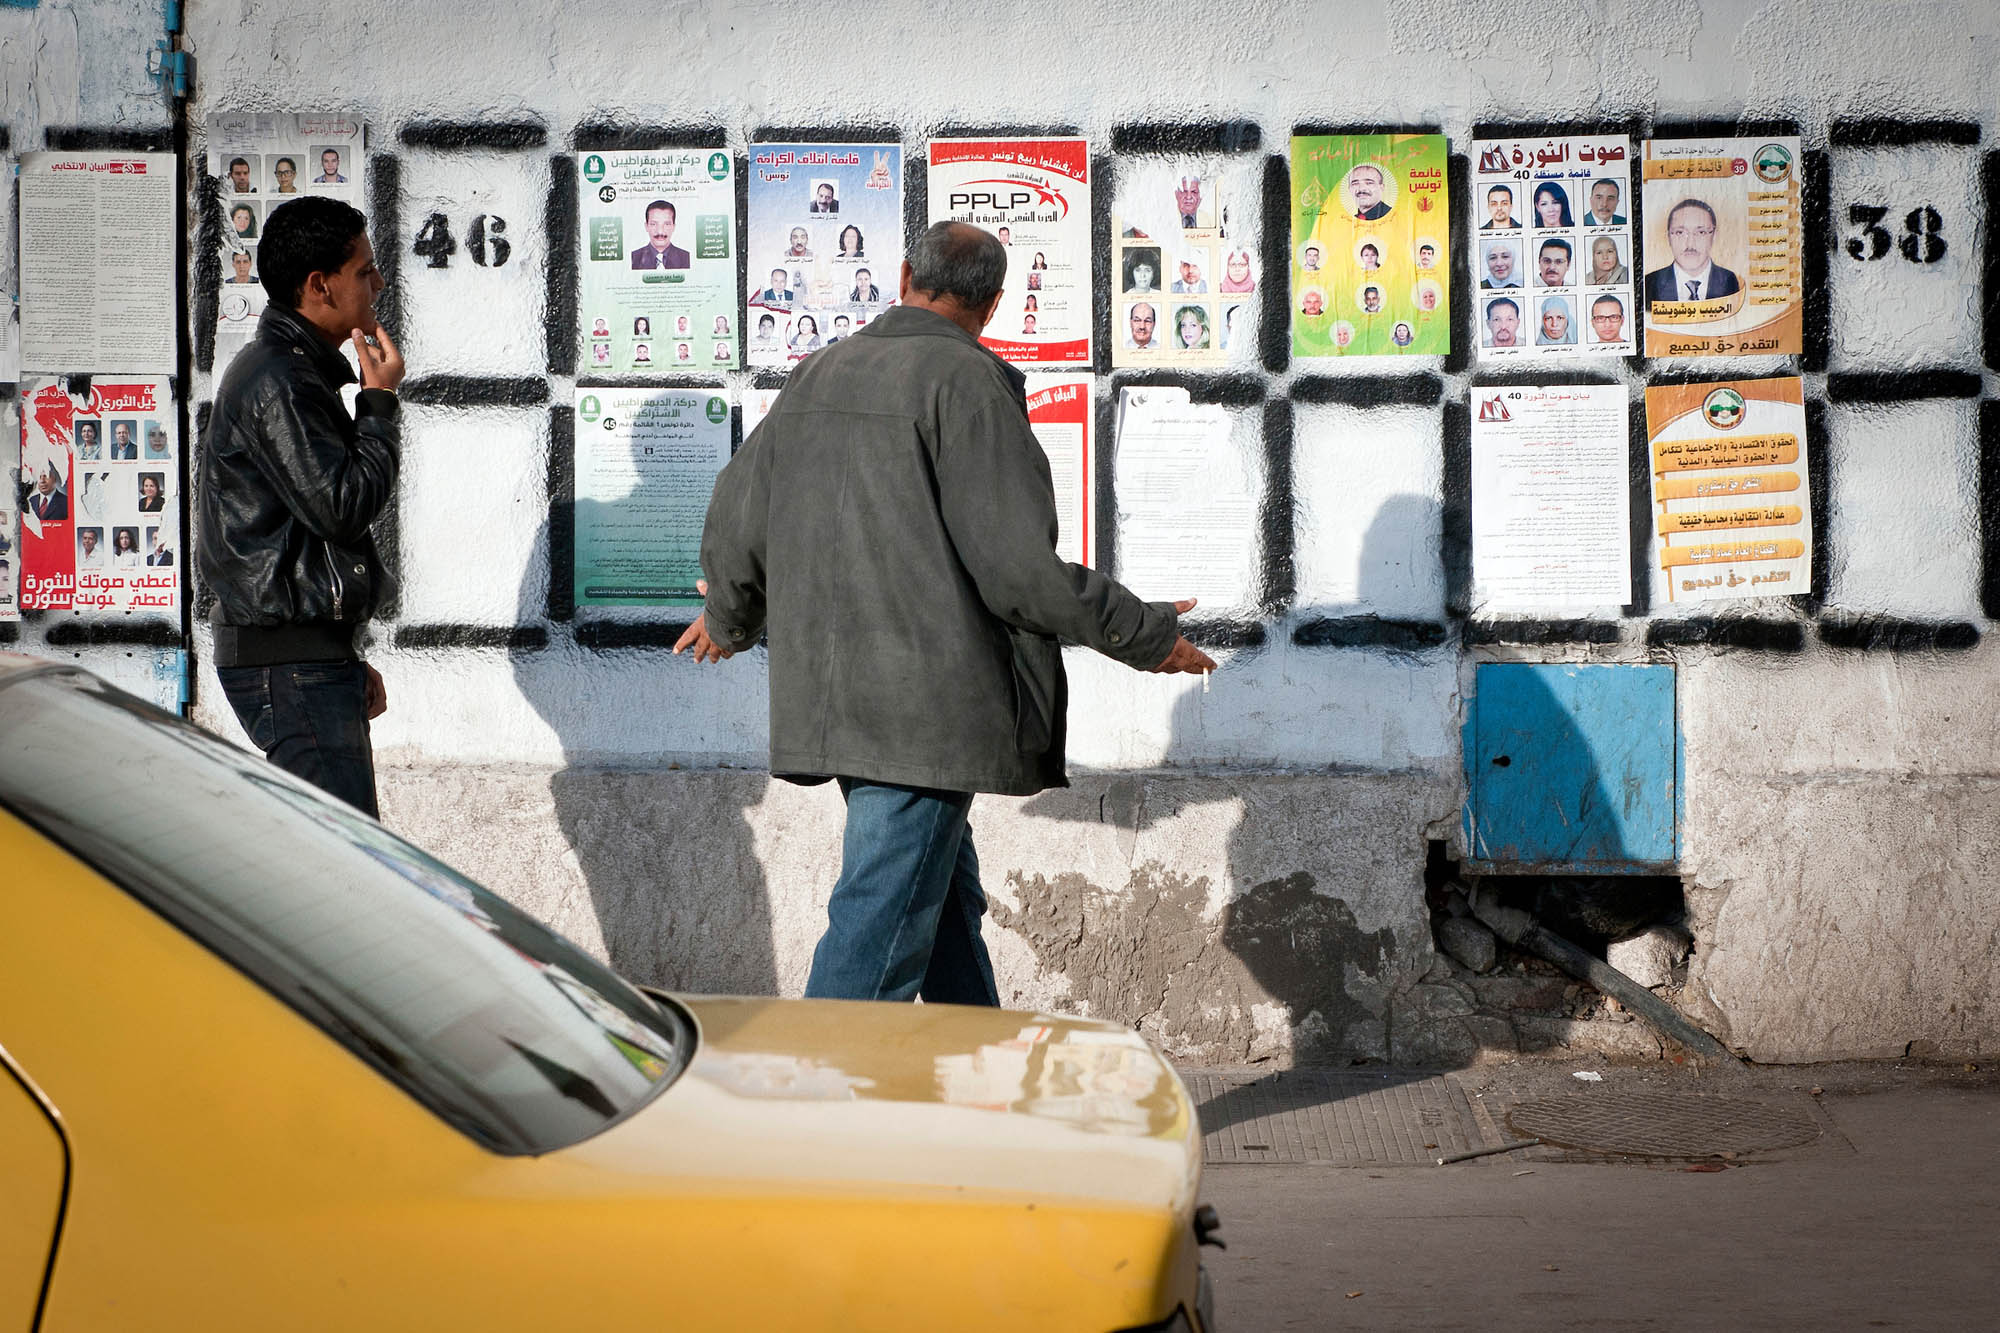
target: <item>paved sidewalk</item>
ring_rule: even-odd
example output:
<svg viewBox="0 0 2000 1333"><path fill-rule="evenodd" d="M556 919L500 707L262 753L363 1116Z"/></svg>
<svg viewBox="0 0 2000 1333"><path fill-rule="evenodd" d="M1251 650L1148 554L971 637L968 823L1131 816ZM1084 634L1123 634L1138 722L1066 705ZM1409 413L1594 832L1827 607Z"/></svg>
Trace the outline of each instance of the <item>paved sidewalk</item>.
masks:
<svg viewBox="0 0 2000 1333"><path fill-rule="evenodd" d="M1525 1063L1445 1075L1474 1114L1476 1140L1508 1142L1518 1108L1584 1110L1628 1104L1770 1110L1818 1128L1811 1140L1772 1151L1637 1161L1550 1145L1446 1165L1241 1164L1247 1123L1216 1133L1213 1124L1244 1103L1209 1100L1210 1157L1204 1195L1220 1212L1228 1251L1206 1251L1224 1333L1292 1329L2000 1329L2000 1083L1989 1070L1858 1066L1762 1070L1724 1080L1660 1066L1632 1069ZM1406 1097L1439 1077L1374 1070L1366 1073ZM1586 1086L1569 1075L1589 1067L1605 1079ZM1712 1118L1706 1131L1726 1136L1739 1124ZM1221 1082L1243 1087L1246 1071L1227 1071ZM1363 1071L1338 1071L1334 1088Z"/></svg>

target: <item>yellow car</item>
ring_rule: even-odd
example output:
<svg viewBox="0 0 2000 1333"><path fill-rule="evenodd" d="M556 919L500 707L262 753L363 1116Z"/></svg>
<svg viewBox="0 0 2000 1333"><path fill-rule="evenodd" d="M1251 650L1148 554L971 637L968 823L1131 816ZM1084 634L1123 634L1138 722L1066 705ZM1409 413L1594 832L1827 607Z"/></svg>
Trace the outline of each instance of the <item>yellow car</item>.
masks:
<svg viewBox="0 0 2000 1333"><path fill-rule="evenodd" d="M556 1329L577 1330L1211 1330L1199 1251L1214 1215L1198 1205L1200 1132L1172 1069L1135 1033L1089 1021L970 1008L670 996L634 986L491 893L268 764L70 668L0 653L0 1329L48 1330Z"/></svg>

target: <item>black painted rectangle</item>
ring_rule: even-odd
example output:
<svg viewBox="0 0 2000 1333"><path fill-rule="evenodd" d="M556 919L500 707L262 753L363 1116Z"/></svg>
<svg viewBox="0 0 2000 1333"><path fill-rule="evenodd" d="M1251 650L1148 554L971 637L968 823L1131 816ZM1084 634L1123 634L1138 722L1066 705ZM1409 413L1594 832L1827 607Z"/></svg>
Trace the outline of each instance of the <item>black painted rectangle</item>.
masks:
<svg viewBox="0 0 2000 1333"><path fill-rule="evenodd" d="M657 389L699 389L720 391L724 386L714 375L661 374L656 376L626 375L580 377L576 383L579 388L613 389L618 388Z"/></svg>
<svg viewBox="0 0 2000 1333"><path fill-rule="evenodd" d="M1982 130L1978 122L1970 120L1842 117L1833 120L1829 128L1829 142L1832 147L1849 148L1904 147L1935 143L1973 147L1981 142Z"/></svg>
<svg viewBox="0 0 2000 1333"><path fill-rule="evenodd" d="M1801 168L1803 246L1802 263L1802 368L1809 372L1823 371L1829 363L1831 342L1830 252L1838 244L1832 221L1831 178L1828 156L1822 149L1804 152Z"/></svg>
<svg viewBox="0 0 2000 1333"><path fill-rule="evenodd" d="M1444 645L1449 637L1449 627L1440 622L1384 618L1373 616L1323 617L1306 620L1295 627L1292 634L1293 644L1304 647L1350 648L1377 648L1406 652L1427 651Z"/></svg>
<svg viewBox="0 0 2000 1333"><path fill-rule="evenodd" d="M1676 119L1655 120L1644 137L1654 139L1702 139L1748 137L1779 137L1798 136L1802 134L1800 122L1795 119L1781 118L1698 118Z"/></svg>
<svg viewBox="0 0 2000 1333"><path fill-rule="evenodd" d="M1117 399L1115 394L1099 396L1095 405L1094 475L1093 486L1094 549L1090 562L1091 566L1113 578L1117 578L1117 511L1115 477L1117 443L1115 428Z"/></svg>
<svg viewBox="0 0 2000 1333"><path fill-rule="evenodd" d="M983 140L1013 138L1080 138L1083 132L1073 124L986 124L966 122L945 122L932 128L923 136L927 140Z"/></svg>
<svg viewBox="0 0 2000 1333"><path fill-rule="evenodd" d="M1802 651L1805 640L1805 622L1794 620L1773 620L1744 617L1700 617L1687 619L1653 620L1647 627L1647 644L1651 647L1706 647L1790 654Z"/></svg>
<svg viewBox="0 0 2000 1333"><path fill-rule="evenodd" d="M1261 129L1256 122L1245 120L1195 120L1127 123L1113 126L1111 144L1113 152L1135 154L1200 155L1256 152L1262 148Z"/></svg>
<svg viewBox="0 0 2000 1333"><path fill-rule="evenodd" d="M1406 407L1435 407L1443 400L1444 380L1437 374L1422 372L1402 375L1303 375L1293 380L1290 397L1297 403L1332 404L1369 408Z"/></svg>
<svg viewBox="0 0 2000 1333"><path fill-rule="evenodd" d="M485 377L454 375L431 375L407 381L401 388L400 396L407 403L453 407L534 407L548 403L550 395L549 381L543 377Z"/></svg>
<svg viewBox="0 0 2000 1333"><path fill-rule="evenodd" d="M1149 368L1144 370L1120 370L1113 378L1113 390L1144 387L1185 387L1192 402L1238 408L1257 406L1266 400L1266 380L1253 374L1224 372L1212 373Z"/></svg>
<svg viewBox="0 0 2000 1333"><path fill-rule="evenodd" d="M1841 372L1828 375L1826 383L1827 397L1833 403L1897 403L1920 399L1978 399L1983 391L1983 377L1976 372L1939 367L1929 367L1894 372Z"/></svg>
<svg viewBox="0 0 2000 1333"><path fill-rule="evenodd" d="M1262 647L1267 640L1267 631L1261 623L1248 621L1228 620L1202 622L1183 620L1180 627L1182 635L1197 647L1205 649L1252 649Z"/></svg>
<svg viewBox="0 0 2000 1333"><path fill-rule="evenodd" d="M1296 506L1294 476L1294 412L1291 404L1281 397L1266 402L1263 407L1262 438L1265 471L1260 514L1262 606L1265 615L1277 615L1290 605L1296 594Z"/></svg>
<svg viewBox="0 0 2000 1333"><path fill-rule="evenodd" d="M902 144L902 132L900 126L884 123L851 123L830 125L761 127L752 131L749 141L754 144L777 143L822 143L898 145Z"/></svg>
<svg viewBox="0 0 2000 1333"><path fill-rule="evenodd" d="M1797 602L1809 611L1817 611L1825 602L1829 583L1834 541L1830 507L1832 463L1832 451L1827 446L1827 404L1822 398L1808 397L1805 403L1808 505L1813 527L1811 542L1812 569L1808 592Z"/></svg>
<svg viewBox="0 0 2000 1333"><path fill-rule="evenodd" d="M1981 638L1980 629L1966 621L1931 621L1881 616L1827 616L1817 622L1820 640L1829 647L1843 650L1901 652L1955 652L1969 650L1977 645Z"/></svg>
<svg viewBox="0 0 2000 1333"><path fill-rule="evenodd" d="M547 628L535 625L499 626L431 623L399 625L395 628L392 642L396 649L503 649L513 652L540 651L548 646Z"/></svg>
<svg viewBox="0 0 2000 1333"><path fill-rule="evenodd" d="M1475 122L1471 131L1472 140L1513 140L1550 139L1620 135L1635 139L1643 136L1645 124L1636 117L1597 120L1523 121L1489 121Z"/></svg>
<svg viewBox="0 0 2000 1333"><path fill-rule="evenodd" d="M1981 302L1983 313L1983 341L1985 364L1988 369L2000 372L2000 151L1988 151L1982 156L1981 185L1985 217L1985 230L1982 261Z"/></svg>
<svg viewBox="0 0 2000 1333"><path fill-rule="evenodd" d="M576 625L575 638L579 646L592 651L671 649L693 620L692 613L688 622L627 622L593 621Z"/></svg>
<svg viewBox="0 0 2000 1333"><path fill-rule="evenodd" d="M1631 600L1622 608L1626 616L1643 617L1650 613L1655 543L1654 510L1651 489L1653 476L1651 448L1642 390L1635 393L1628 407L1628 485Z"/></svg>
<svg viewBox="0 0 2000 1333"><path fill-rule="evenodd" d="M548 579L546 613L551 622L564 623L572 619L574 611L574 410L566 404L549 408L549 442L546 472L548 513L547 521Z"/></svg>
<svg viewBox="0 0 2000 1333"><path fill-rule="evenodd" d="M1305 121L1295 123L1290 130L1291 137L1413 135L1439 135L1445 132L1440 123L1397 124Z"/></svg>
<svg viewBox="0 0 2000 1333"><path fill-rule="evenodd" d="M422 120L405 123L398 131L399 142L409 148L447 150L514 150L543 147L548 141L547 127L538 121L525 120L463 121Z"/></svg>
<svg viewBox="0 0 2000 1333"><path fill-rule="evenodd" d="M1620 641L1620 627L1617 622L1585 619L1548 620L1540 619L1510 619L1506 620L1473 620L1464 627L1463 640L1467 646L1530 646L1611 644Z"/></svg>
<svg viewBox="0 0 2000 1333"><path fill-rule="evenodd" d="M1472 592L1471 418L1469 403L1453 400L1444 405L1440 423L1441 462L1440 559L1445 586L1445 609L1448 616L1459 620L1469 615Z"/></svg>
<svg viewBox="0 0 2000 1333"><path fill-rule="evenodd" d="M1098 374L1109 373L1113 358L1113 337L1119 332L1113 328L1112 245L1091 246L1091 281L1093 296L1092 340L1093 344L1092 370ZM1092 236L1109 236L1111 232L1112 206L1116 188L1116 171L1113 158L1108 155L1092 155L1090 170L1092 186L1091 215Z"/></svg>
<svg viewBox="0 0 2000 1333"><path fill-rule="evenodd" d="M1534 362L1503 361L1490 369L1482 369L1474 373L1471 387L1478 389L1513 388L1541 388L1574 385L1593 385L1612 386L1623 382L1610 372L1592 369L1539 369Z"/></svg>
<svg viewBox="0 0 2000 1333"><path fill-rule="evenodd" d="M2000 399L1981 402L1979 426L1979 505L1981 556L1980 596L1982 610L1989 619L2000 620Z"/></svg>
<svg viewBox="0 0 2000 1333"><path fill-rule="evenodd" d="M73 617L52 619L43 638L50 647L123 646L162 648L180 648L186 643L180 624L166 621L100 620Z"/></svg>
<svg viewBox="0 0 2000 1333"><path fill-rule="evenodd" d="M193 360L194 368L204 373L213 370L222 278L223 229L226 223L220 179L201 171L198 175L194 202L197 214L193 262L194 286L192 296Z"/></svg>
<svg viewBox="0 0 2000 1333"><path fill-rule="evenodd" d="M1449 340L1443 368L1447 374L1462 374L1471 364L1477 341L1475 288L1469 246L1460 244L1450 246ZM1467 200L1471 198L1470 159L1463 153L1450 153L1447 160L1447 183L1450 199Z"/></svg>
<svg viewBox="0 0 2000 1333"><path fill-rule="evenodd" d="M643 151L677 149L719 149L727 146L727 129L719 124L684 124L680 125L632 124L607 120L594 120L579 124L569 135L570 147L576 151Z"/></svg>
<svg viewBox="0 0 2000 1333"><path fill-rule="evenodd" d="M44 132L44 144L49 150L69 152L101 151L110 152L172 152L172 129L168 125L155 128L111 127L49 127Z"/></svg>
<svg viewBox="0 0 2000 1333"><path fill-rule="evenodd" d="M371 241L377 266L384 280L384 289L376 301L375 310L378 321L399 343L403 336L402 318L400 189L401 161L395 154L375 153L368 157Z"/></svg>
<svg viewBox="0 0 2000 1333"><path fill-rule="evenodd" d="M1288 157L1279 153L1266 156L1261 179L1262 239L1265 259L1261 277L1261 307L1258 332L1258 349L1261 365L1270 374L1283 374L1291 363L1291 291L1290 287L1291 225L1290 177Z"/></svg>
<svg viewBox="0 0 2000 1333"><path fill-rule="evenodd" d="M550 375L573 376L578 364L580 281L578 266L578 234L579 192L577 163L570 153L551 154L550 185L544 208L544 224L548 251L545 284L545 358Z"/></svg>

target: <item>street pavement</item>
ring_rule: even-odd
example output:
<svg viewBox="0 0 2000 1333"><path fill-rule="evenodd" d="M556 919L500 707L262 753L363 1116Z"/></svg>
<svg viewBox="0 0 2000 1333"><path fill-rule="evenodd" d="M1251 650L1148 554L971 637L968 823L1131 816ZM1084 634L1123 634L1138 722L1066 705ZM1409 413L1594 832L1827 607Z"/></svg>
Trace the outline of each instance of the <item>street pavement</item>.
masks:
<svg viewBox="0 0 2000 1333"><path fill-rule="evenodd" d="M1203 1196L1219 1210L1227 1249L1203 1252L1216 1284L1218 1325L1224 1332L1317 1329L2000 1329L2000 1080L1972 1066L1851 1065L1753 1071L1728 1091L1805 1106L1828 1130L1810 1146L1737 1160L1629 1162L1543 1146L1444 1166L1209 1165ZM1522 1062L1451 1075L1474 1097L1498 1107L1573 1089L1570 1066ZM1606 1087L1718 1088L1717 1079L1653 1065L1643 1072L1605 1069Z"/></svg>

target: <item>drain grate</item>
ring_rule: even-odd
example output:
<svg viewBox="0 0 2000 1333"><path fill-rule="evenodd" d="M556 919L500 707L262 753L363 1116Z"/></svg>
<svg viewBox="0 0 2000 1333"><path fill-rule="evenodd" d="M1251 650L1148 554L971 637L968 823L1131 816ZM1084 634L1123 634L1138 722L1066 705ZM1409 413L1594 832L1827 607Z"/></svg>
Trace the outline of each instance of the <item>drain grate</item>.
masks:
<svg viewBox="0 0 2000 1333"><path fill-rule="evenodd" d="M1551 1145L1613 1155L1680 1159L1755 1154L1806 1145L1822 1135L1821 1125L1809 1114L1796 1107L1744 1099L1665 1091L1629 1092L1607 1091L1521 1103L1507 1114L1508 1123L1517 1134L1540 1138Z"/></svg>
<svg viewBox="0 0 2000 1333"><path fill-rule="evenodd" d="M1431 1165L1437 1155L1462 1152L1483 1146L1458 1086L1440 1076L1361 1074L1335 1070L1292 1070L1277 1072L1205 1069L1180 1071L1202 1122L1207 1163L1274 1163L1348 1166Z"/></svg>

